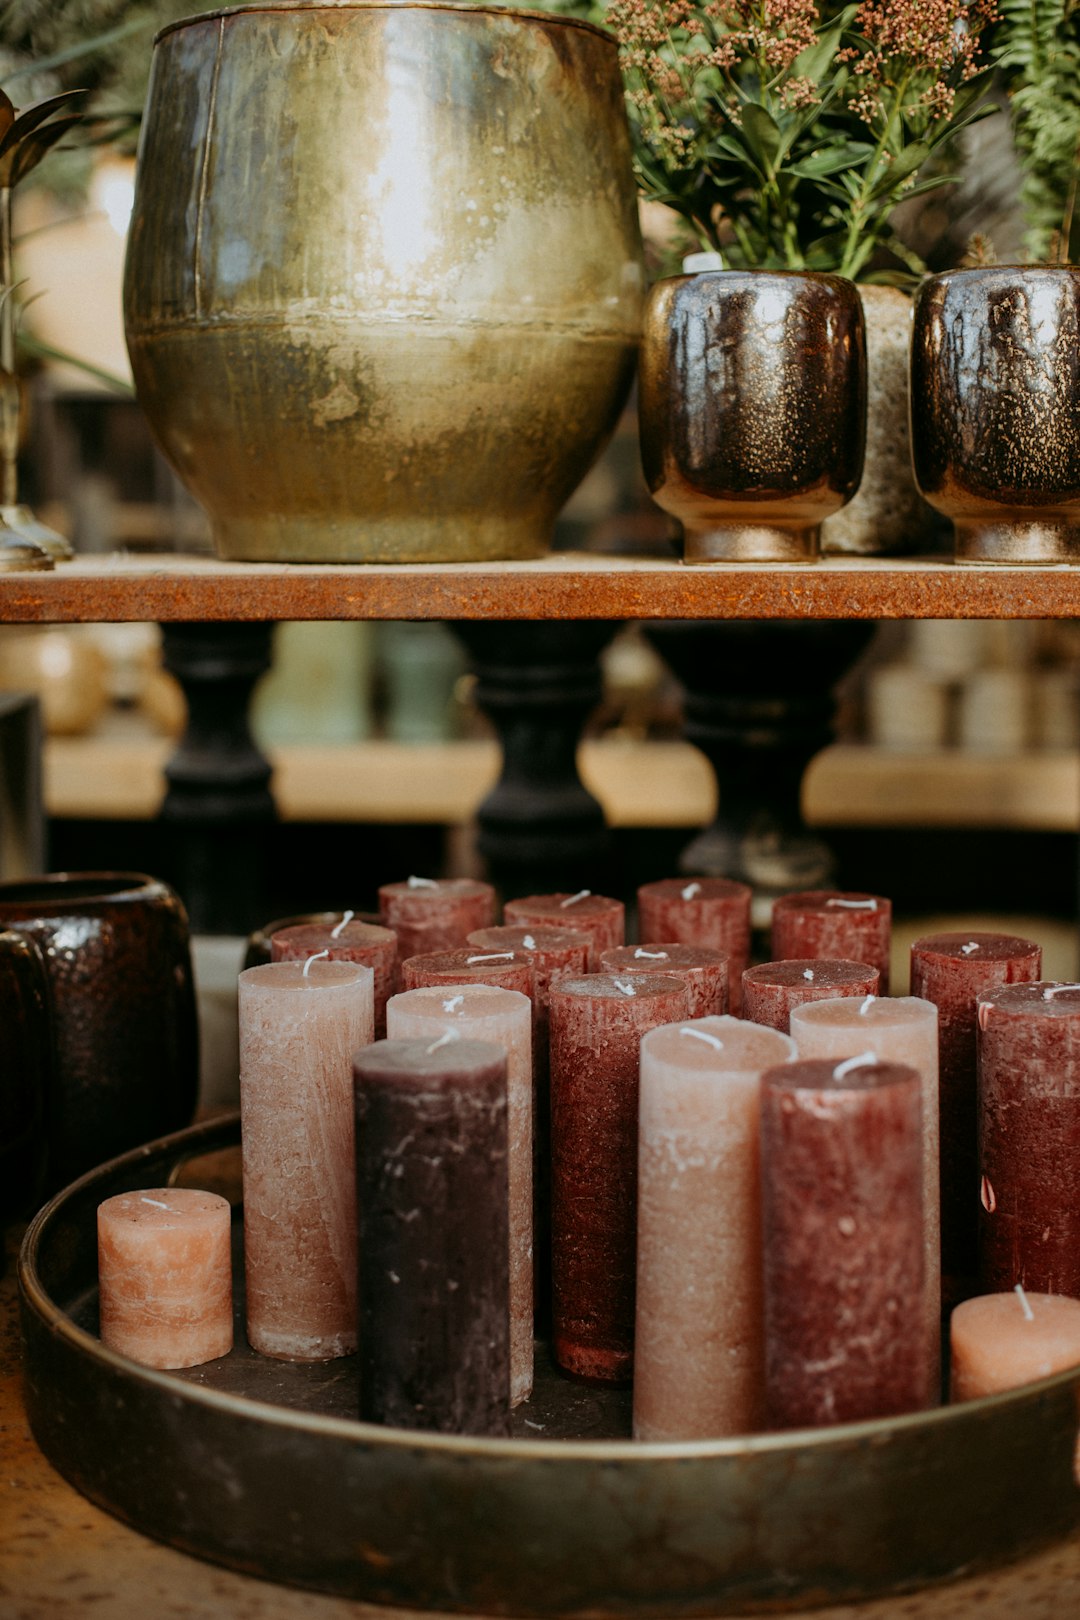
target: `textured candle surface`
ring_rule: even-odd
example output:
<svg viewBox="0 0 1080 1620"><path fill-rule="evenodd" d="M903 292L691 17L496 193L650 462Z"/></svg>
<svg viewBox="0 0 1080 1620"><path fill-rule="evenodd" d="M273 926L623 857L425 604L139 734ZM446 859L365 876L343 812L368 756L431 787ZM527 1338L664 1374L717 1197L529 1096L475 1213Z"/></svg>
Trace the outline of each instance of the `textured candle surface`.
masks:
<svg viewBox="0 0 1080 1620"><path fill-rule="evenodd" d="M489 952L465 945L456 949L426 953L405 959L401 965L401 990L470 982L492 985L519 992L531 998L534 987L534 973L531 958L519 952Z"/></svg>
<svg viewBox="0 0 1080 1620"><path fill-rule="evenodd" d="M639 1059L641 1038L650 1028L688 1016L689 994L685 981L659 975L595 975L559 981L551 994L552 1244L554 1350L559 1366L580 1376L612 1381L628 1380L632 1371L636 1253Z"/></svg>
<svg viewBox="0 0 1080 1620"><path fill-rule="evenodd" d="M348 1353L356 1348L356 1232L352 1054L373 1040L373 971L364 965L320 960L302 966L287 961L244 970L239 979L240 1066L247 1333L253 1349L284 1360L323 1360Z"/></svg>
<svg viewBox="0 0 1080 1620"><path fill-rule="evenodd" d="M771 932L771 956L776 961L807 957L854 961L878 968L881 992L888 994L891 938L891 902L887 898L857 892L822 890L788 894L777 900L773 908Z"/></svg>
<svg viewBox="0 0 1080 1620"><path fill-rule="evenodd" d="M456 986L426 987L399 993L388 1002L387 1020L388 1037L397 1040L425 1039L430 1043L447 1031L462 1039L493 1043L503 1049L507 1055L508 1103L509 1266L511 1323L511 1400L516 1406L530 1394L533 1377L532 1080L532 1006L528 997L517 991L465 982Z"/></svg>
<svg viewBox="0 0 1080 1620"><path fill-rule="evenodd" d="M106 1345L151 1368L181 1368L199 1365L229 1353L233 1342L231 1259L231 1211L227 1200L215 1194L192 1189L154 1188L117 1195L98 1205L97 1221L101 1339Z"/></svg>
<svg viewBox="0 0 1080 1620"><path fill-rule="evenodd" d="M785 1034L789 1032L790 1018L793 1007L812 1001L856 996L877 995L880 981L879 970L866 964L840 960L796 959L767 963L748 969L743 975L743 1018L772 1027Z"/></svg>
<svg viewBox="0 0 1080 1620"><path fill-rule="evenodd" d="M1014 1289L966 1300L953 1311L950 1322L951 1370L951 1400L962 1401L999 1393L1080 1365L1080 1299L1025 1291L1023 1300Z"/></svg>
<svg viewBox="0 0 1080 1620"><path fill-rule="evenodd" d="M465 944L469 933L475 929L491 925L495 919L495 892L490 884L466 879L429 880L424 878L412 878L406 881L382 885L378 892L380 916L385 925L398 936L398 960L432 951L452 949Z"/></svg>
<svg viewBox="0 0 1080 1620"><path fill-rule="evenodd" d="M354 1059L359 1227L360 1415L363 1420L441 1432L506 1435L510 1427L510 1335L506 1053L500 1045L438 1037L433 1040L380 1041L359 1052Z"/></svg>
<svg viewBox="0 0 1080 1620"><path fill-rule="evenodd" d="M641 1042L636 1324L634 1354L634 1434L641 1440L695 1439L747 1433L762 1427L764 1382L761 1213L758 1126L761 1071L794 1058L794 1042L774 1031L723 1016L665 1025L646 1034Z"/></svg>
<svg viewBox="0 0 1080 1620"><path fill-rule="evenodd" d="M1009 986L978 997L979 1169L980 1173L979 1252L981 1285L989 1292L1021 1285L1031 1291L1080 1297L1080 989L1039 982Z"/></svg>
<svg viewBox="0 0 1080 1620"><path fill-rule="evenodd" d="M638 890L638 938L706 947L723 952L729 959L728 1007L736 1015L741 1008L742 976L749 960L751 928L750 914L752 894L750 886L726 878L668 878L642 885Z"/></svg>
<svg viewBox="0 0 1080 1620"><path fill-rule="evenodd" d="M374 1026L376 1038L385 1033L385 1005L395 988L398 945L396 936L391 930L353 919L347 922L299 924L275 932L271 937L271 960L276 961L302 961L326 952L328 960L353 962L371 967L374 977Z"/></svg>
<svg viewBox="0 0 1080 1620"><path fill-rule="evenodd" d="M729 961L724 953L705 947L672 943L620 947L602 953L600 967L606 973L651 973L672 974L687 981L689 993L690 1018L725 1015L728 1009Z"/></svg>
<svg viewBox="0 0 1080 1620"><path fill-rule="evenodd" d="M921 1077L911 1066L892 1064L852 1065L827 1059L798 1062L766 1072L761 1081L761 1134L767 1426L778 1429L879 1418L920 1409L928 1403L938 1364L928 1369L925 1324Z"/></svg>
<svg viewBox="0 0 1080 1620"><path fill-rule="evenodd" d="M597 971L602 951L623 945L625 937L625 909L621 901L583 891L574 894L564 893L536 895L508 901L504 908L504 920L507 925L528 926L570 927L588 934L591 941L589 972Z"/></svg>

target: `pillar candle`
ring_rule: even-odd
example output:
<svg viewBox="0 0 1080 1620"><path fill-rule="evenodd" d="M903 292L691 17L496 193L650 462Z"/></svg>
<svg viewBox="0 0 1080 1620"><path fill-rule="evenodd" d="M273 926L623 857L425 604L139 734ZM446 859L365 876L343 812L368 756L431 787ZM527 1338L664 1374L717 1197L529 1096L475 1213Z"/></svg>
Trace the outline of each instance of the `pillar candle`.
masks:
<svg viewBox="0 0 1080 1620"><path fill-rule="evenodd" d="M534 988L534 974L532 960L527 954L513 951L487 951L466 945L457 949L426 953L405 959L401 965L401 990L407 990L424 987L473 982L497 986L532 996Z"/></svg>
<svg viewBox="0 0 1080 1620"><path fill-rule="evenodd" d="M389 929L365 923L345 913L330 924L314 923L296 925L279 930L271 935L271 961L302 961L326 953L328 960L353 962L371 967L374 977L374 1031L377 1039L385 1033L385 1004L395 988L398 943L396 935Z"/></svg>
<svg viewBox="0 0 1080 1620"><path fill-rule="evenodd" d="M1031 941L1002 933L939 933L917 939L911 947L911 991L939 1007L940 1186L944 1288L949 1303L972 1291L978 1268L978 1220L979 1200L976 1056L976 997L1006 984L1039 980L1041 973L1041 947Z"/></svg>
<svg viewBox="0 0 1080 1620"><path fill-rule="evenodd" d="M589 972L597 971L601 951L623 945L625 937L625 909L620 901L583 890L573 894L559 893L527 897L507 902L504 908L504 921L509 925L568 927L587 933L592 941L589 962Z"/></svg>
<svg viewBox="0 0 1080 1620"><path fill-rule="evenodd" d="M938 1373L937 1356L929 1369L924 1292L925 1241L922 1190L922 1103L920 1074L908 1065L861 1062L808 1059L770 1070L761 1079L761 1130L767 1426L780 1429L874 1419L917 1410L927 1405Z"/></svg>
<svg viewBox="0 0 1080 1620"><path fill-rule="evenodd" d="M601 953L600 970L607 973L659 973L684 978L688 983L690 1016L694 1019L727 1013L729 960L725 954L709 948L672 943L621 947Z"/></svg>
<svg viewBox="0 0 1080 1620"><path fill-rule="evenodd" d="M967 1299L953 1311L950 1323L951 1370L951 1400L962 1401L999 1393L1080 1365L1080 1299L1014 1289Z"/></svg>
<svg viewBox="0 0 1080 1620"><path fill-rule="evenodd" d="M1034 1291L1080 1297L1080 986L1039 983L1008 986L978 996L978 1051L980 1208L979 1213L979 1276L984 1291L1007 1289L1018 1283Z"/></svg>
<svg viewBox="0 0 1080 1620"><path fill-rule="evenodd" d="M551 985L561 975L579 976L587 971L591 937L587 932L569 927L508 925L477 930L470 934L467 943L477 951L492 952L510 951L527 955L533 965L535 1002L542 1016L545 1030Z"/></svg>
<svg viewBox="0 0 1080 1620"><path fill-rule="evenodd" d="M667 878L638 887L638 936L642 939L702 946L720 951L729 957L729 1008L734 1015L741 1010L742 974L748 963L750 951L752 889L747 885L726 878Z"/></svg>
<svg viewBox="0 0 1080 1620"><path fill-rule="evenodd" d="M425 1039L430 1042L448 1031L461 1038L497 1044L507 1053L508 1097L509 1277L511 1321L511 1401L515 1406L528 1397L533 1381L532 1083L532 1009L530 999L520 992L476 983L462 983L455 986L415 988L392 997L387 1008L388 1037L397 1040Z"/></svg>
<svg viewBox="0 0 1080 1620"><path fill-rule="evenodd" d="M823 959L850 960L876 967L880 976L880 992L888 994L891 938L891 903L887 898L860 893L823 890L794 893L780 897L773 907L771 931L771 954L774 961L815 957Z"/></svg>
<svg viewBox="0 0 1080 1620"><path fill-rule="evenodd" d="M762 1070L794 1059L794 1043L779 1033L725 1015L663 1025L648 1032L641 1042L637 1278L633 1413L634 1435L641 1440L698 1439L748 1433L762 1427L764 1382L759 1124L760 1079Z"/></svg>
<svg viewBox="0 0 1080 1620"><path fill-rule="evenodd" d="M551 1069L553 1349L562 1369L586 1378L619 1382L632 1376L637 1203L638 1077L641 1038L650 1028L688 1017L689 993L686 981L663 975L596 975L561 980L552 988L550 1008Z"/></svg>
<svg viewBox="0 0 1080 1620"><path fill-rule="evenodd" d="M840 960L797 959L766 963L746 970L743 975L743 1017L753 1022L772 1027L788 1034L792 1009L807 1002L845 997L877 995L880 982L879 970L867 964Z"/></svg>
<svg viewBox="0 0 1080 1620"><path fill-rule="evenodd" d="M373 1033L373 970L360 964L312 960L304 964L284 962L246 969L239 979L240 1098L241 1106L247 1335L253 1349L283 1360L316 1361L347 1354L356 1348L356 1234L352 1054L371 1042Z"/></svg>
<svg viewBox="0 0 1080 1620"><path fill-rule="evenodd" d="M97 1215L100 1321L101 1339L108 1346L149 1367L174 1369L199 1365L227 1354L233 1343L231 1260L231 1210L227 1200L213 1193L190 1189L156 1188L115 1195L99 1205Z"/></svg>
<svg viewBox="0 0 1080 1620"><path fill-rule="evenodd" d="M406 881L381 886L378 892L380 916L384 924L398 935L398 960L402 961L414 955L463 946L471 930L491 925L495 919L495 892L490 884L466 879L436 880L413 876Z"/></svg>
<svg viewBox="0 0 1080 1620"><path fill-rule="evenodd" d="M451 1038L444 1034L432 1040L379 1041L354 1056L358 1192L360 1417L366 1421L451 1433L507 1435L510 1428L510 1333L507 1132L507 1060L503 1046Z"/></svg>
<svg viewBox="0 0 1080 1620"><path fill-rule="evenodd" d="M937 1008L930 1002L916 997L884 998L866 996L807 1003L791 1010L790 1031L802 1058L844 1059L871 1051L879 1062L900 1063L916 1069L922 1080L924 1246L926 1366L934 1367L933 1386L928 1392L927 1404L936 1404L940 1396L941 1298L939 1191Z"/></svg>

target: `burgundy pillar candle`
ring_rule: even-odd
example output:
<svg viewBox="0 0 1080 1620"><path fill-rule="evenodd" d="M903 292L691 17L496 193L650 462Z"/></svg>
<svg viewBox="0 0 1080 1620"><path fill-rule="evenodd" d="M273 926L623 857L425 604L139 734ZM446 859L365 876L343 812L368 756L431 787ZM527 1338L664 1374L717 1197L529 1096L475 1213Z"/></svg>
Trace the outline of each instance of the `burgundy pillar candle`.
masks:
<svg viewBox="0 0 1080 1620"><path fill-rule="evenodd" d="M742 974L749 961L750 950L752 889L747 885L726 878L663 879L638 887L638 935L640 939L701 946L723 952L729 959L729 1007L732 1014L740 1013Z"/></svg>
<svg viewBox="0 0 1080 1620"><path fill-rule="evenodd" d="M551 985L558 977L566 975L579 976L587 972L591 938L587 932L569 927L530 926L517 924L480 929L470 934L467 943L477 951L488 953L509 951L526 955L533 964L536 1006L542 1014L545 1030Z"/></svg>
<svg viewBox="0 0 1080 1620"><path fill-rule="evenodd" d="M796 959L766 963L746 970L743 975L743 1017L749 1021L771 1027L785 1034L789 1033L792 1009L811 1001L878 994L880 976L877 969L866 964L840 960Z"/></svg>
<svg viewBox="0 0 1080 1620"><path fill-rule="evenodd" d="M394 993L398 950L397 937L391 930L357 920L347 911L335 922L298 924L272 933L270 941L272 961L302 961L317 955L335 961L350 961L371 967L374 977L374 1029L376 1038L381 1038L385 1032L385 1007L389 996Z"/></svg>
<svg viewBox="0 0 1080 1620"><path fill-rule="evenodd" d="M382 885L378 892L380 916L384 925L394 931L398 938L398 961L427 952L457 948L465 944L469 933L475 929L491 925L495 919L495 892L490 884L466 879L435 880L411 875L406 881Z"/></svg>
<svg viewBox="0 0 1080 1620"><path fill-rule="evenodd" d="M881 994L888 994L891 938L891 902L887 898L862 893L821 890L784 895L774 904L771 929L771 954L774 961L807 958L854 961L878 968Z"/></svg>
<svg viewBox="0 0 1080 1620"><path fill-rule="evenodd" d="M1080 986L1039 983L1007 986L978 997L979 1168L980 1172L979 1251L981 1285L987 1291L1002 1291L1018 1284L1034 1292L1080 1297Z"/></svg>
<svg viewBox="0 0 1080 1620"><path fill-rule="evenodd" d="M456 949L426 953L405 959L401 964L401 989L405 991L422 987L475 982L513 990L531 997L534 989L534 972L531 958L526 954L513 951L488 951L467 945Z"/></svg>
<svg viewBox="0 0 1080 1620"><path fill-rule="evenodd" d="M725 954L710 948L672 943L665 945L624 946L602 953L600 967L602 972L623 974L652 973L672 974L686 979L689 989L691 1019L725 1015L728 1009L729 961Z"/></svg>
<svg viewBox="0 0 1080 1620"><path fill-rule="evenodd" d="M667 975L593 975L560 981L552 988L550 1012L552 1163L553 1348L558 1365L575 1375L606 1381L625 1381L631 1377L635 1294L638 1140L638 1082L641 1038L649 1029L688 1017L689 991L686 982Z"/></svg>
<svg viewBox="0 0 1080 1620"><path fill-rule="evenodd" d="M971 1291L978 1269L978 1220L979 1202L976 1049L976 998L1007 984L1040 980L1042 948L1030 940L1005 934L956 932L926 936L915 941L911 949L911 993L938 1006L941 1205L943 1288L949 1304Z"/></svg>
<svg viewBox="0 0 1080 1620"><path fill-rule="evenodd" d="M761 1127L766 1393L768 1427L778 1429L881 1418L923 1408L937 1367L929 1368L925 1327L921 1077L908 1065L862 1061L803 1060L767 1071L762 1077Z"/></svg>
<svg viewBox="0 0 1080 1620"><path fill-rule="evenodd" d="M433 1040L379 1041L354 1057L358 1193L360 1418L367 1421L449 1433L507 1435L510 1427L510 1337L506 1053L500 1046L442 1035Z"/></svg>
<svg viewBox="0 0 1080 1620"><path fill-rule="evenodd" d="M507 925L538 927L570 927L588 934L592 942L589 961L589 972L597 971L600 955L604 950L622 945L625 938L625 909L620 901L583 890L573 894L563 893L532 896L508 901L504 908L504 920Z"/></svg>

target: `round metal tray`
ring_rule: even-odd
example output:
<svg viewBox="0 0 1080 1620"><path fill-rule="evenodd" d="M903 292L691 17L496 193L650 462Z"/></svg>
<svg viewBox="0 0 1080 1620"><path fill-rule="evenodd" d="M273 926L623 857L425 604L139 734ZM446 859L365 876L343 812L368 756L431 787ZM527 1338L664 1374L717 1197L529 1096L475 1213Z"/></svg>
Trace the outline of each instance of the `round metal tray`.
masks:
<svg viewBox="0 0 1080 1620"><path fill-rule="evenodd" d="M29 1414L35 1438L57 1470L90 1498L154 1538L248 1573L337 1595L409 1607L519 1616L728 1615L843 1602L895 1592L1000 1563L1068 1534L1080 1521L1080 1494L1075 1471L1080 1369L1006 1395L901 1419L724 1441L643 1445L629 1441L629 1396L584 1387L560 1378L541 1353L536 1395L518 1411L513 1439L487 1440L417 1434L358 1422L352 1360L303 1368L256 1357L243 1340L242 1287L238 1287L237 1348L223 1360L185 1372L150 1371L105 1348L97 1337L95 1206L110 1194L147 1186L186 1183L239 1196L239 1124L235 1116L176 1134L104 1165L64 1191L38 1214L27 1233L20 1261Z"/></svg>

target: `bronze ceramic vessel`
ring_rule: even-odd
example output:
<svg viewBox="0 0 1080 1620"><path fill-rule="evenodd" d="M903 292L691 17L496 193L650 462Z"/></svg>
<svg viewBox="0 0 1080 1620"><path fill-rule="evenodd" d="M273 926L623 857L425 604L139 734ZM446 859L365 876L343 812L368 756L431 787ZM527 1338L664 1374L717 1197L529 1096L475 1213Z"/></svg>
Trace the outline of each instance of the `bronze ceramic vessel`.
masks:
<svg viewBox="0 0 1080 1620"><path fill-rule="evenodd" d="M820 523L853 496L861 475L865 434L865 351L862 307L854 284L842 278L801 272L713 271L658 282L647 303L640 371L640 419L643 465L654 500L683 523L686 560L797 561L818 555Z"/></svg>
<svg viewBox="0 0 1080 1620"><path fill-rule="evenodd" d="M611 432L629 387L639 332L644 277L617 48L609 34L578 21L480 6L274 0L258 7L232 7L165 28L156 41L125 275L126 331L137 393L165 453L210 516L219 552L226 558L313 561L475 560L535 556L547 548L555 515Z"/></svg>
<svg viewBox="0 0 1080 1620"><path fill-rule="evenodd" d="M954 523L957 562L1051 564L1080 560L1080 269L1007 265L949 272L928 279L916 303L911 380L912 451L917 482L927 500Z"/></svg>

